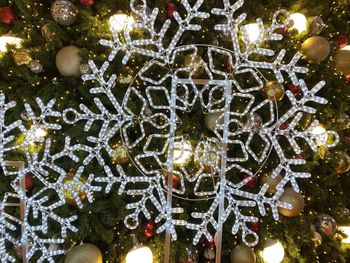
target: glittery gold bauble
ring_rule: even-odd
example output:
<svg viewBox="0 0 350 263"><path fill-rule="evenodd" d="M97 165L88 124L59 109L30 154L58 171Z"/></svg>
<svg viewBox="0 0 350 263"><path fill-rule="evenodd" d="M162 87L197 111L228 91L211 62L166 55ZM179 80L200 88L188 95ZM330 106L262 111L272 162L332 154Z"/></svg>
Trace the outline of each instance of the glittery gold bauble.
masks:
<svg viewBox="0 0 350 263"><path fill-rule="evenodd" d="M80 76L80 72L81 58L79 54L80 50L78 47L72 46L66 46L59 51L56 56L56 66L59 72L64 76Z"/></svg>
<svg viewBox="0 0 350 263"><path fill-rule="evenodd" d="M309 38L302 44L301 51L304 57L309 63L316 64L320 63L326 59L329 56L330 52L330 44L328 40L322 37L318 36L314 36L310 38Z"/></svg>
<svg viewBox="0 0 350 263"><path fill-rule="evenodd" d="M199 168L202 164L204 167L205 171L210 173L214 170L213 168L219 165L220 161L220 157L217 152L219 151L218 146L214 143L209 143L207 144L206 144L204 148L203 148L199 151L195 151L194 158L195 156L195 160L194 162L197 168ZM203 149L204 152L202 152Z"/></svg>
<svg viewBox="0 0 350 263"><path fill-rule="evenodd" d="M220 118L220 116L224 113L222 112L214 112L216 113L211 113L205 114L204 120L205 122L206 127L210 130L213 131L215 130L216 125L220 125L224 123L224 117Z"/></svg>
<svg viewBox="0 0 350 263"><path fill-rule="evenodd" d="M263 90L266 94L269 100L280 101L282 100L285 94L285 90L282 84L279 83L274 81L269 81L265 86Z"/></svg>
<svg viewBox="0 0 350 263"><path fill-rule="evenodd" d="M76 18L77 14L77 10L75 6L70 1L64 0L57 0L52 4L51 9L51 13L52 17L55 21L61 25L66 26L73 24Z"/></svg>
<svg viewBox="0 0 350 263"><path fill-rule="evenodd" d="M243 245L238 245L232 250L231 255L231 263L255 263L256 261L256 256L254 252L250 247Z"/></svg>
<svg viewBox="0 0 350 263"><path fill-rule="evenodd" d="M293 217L297 216L303 211L305 204L304 198L303 198L302 194L296 192L290 187L286 187L283 194L280 198L279 201L287 203L293 205L292 209L287 209L280 207L278 209L280 213L284 216L289 217Z"/></svg>
<svg viewBox="0 0 350 263"><path fill-rule="evenodd" d="M184 57L184 67L190 67L192 78L198 78L205 72L205 68L199 63L203 62L203 61L202 57L198 55L192 60L193 56L191 54Z"/></svg>
<svg viewBox="0 0 350 263"><path fill-rule="evenodd" d="M344 75L350 75L350 46L347 46L339 50L335 53L334 58L335 67L337 71Z"/></svg>
<svg viewBox="0 0 350 263"><path fill-rule="evenodd" d="M335 169L338 174L343 174L348 172L349 170L350 172L350 156L345 152L341 151L339 152L335 152L337 153L333 156L335 159L337 164L336 169Z"/></svg>
<svg viewBox="0 0 350 263"><path fill-rule="evenodd" d="M100 250L95 245L89 244L82 244L75 247L69 251L66 257L64 262L67 263L102 263L103 261L102 254Z"/></svg>
<svg viewBox="0 0 350 263"><path fill-rule="evenodd" d="M42 35L45 39L46 40L48 41L49 40L52 38L53 34L50 29L48 24L44 25L41 29L41 33Z"/></svg>
<svg viewBox="0 0 350 263"><path fill-rule="evenodd" d="M268 193L273 194L277 192L276 186L277 188L277 186L282 180L283 179L281 175L279 175L275 178L273 179L271 175L272 174L265 174L260 180L260 185L262 185L266 183L269 185L268 192Z"/></svg>
<svg viewBox="0 0 350 263"><path fill-rule="evenodd" d="M64 178L63 182L65 185L69 185L74 191L79 193L79 197L81 201L83 201L87 198L86 193L80 190L80 187L84 185L87 181L87 179L85 178L81 178L75 183L73 182L74 178L74 174L75 173L71 172L67 174L68 175ZM66 189L63 191L66 202L70 205L76 205L76 202L73 195L73 192L67 189Z"/></svg>
<svg viewBox="0 0 350 263"><path fill-rule="evenodd" d="M113 149L113 154L111 157L113 163L117 164L121 164L129 162L129 157L128 152L125 146L121 143L117 143L112 147Z"/></svg>
<svg viewBox="0 0 350 263"><path fill-rule="evenodd" d="M15 52L13 56L14 60L17 65L29 64L30 63L32 59L27 49L21 49L16 51Z"/></svg>

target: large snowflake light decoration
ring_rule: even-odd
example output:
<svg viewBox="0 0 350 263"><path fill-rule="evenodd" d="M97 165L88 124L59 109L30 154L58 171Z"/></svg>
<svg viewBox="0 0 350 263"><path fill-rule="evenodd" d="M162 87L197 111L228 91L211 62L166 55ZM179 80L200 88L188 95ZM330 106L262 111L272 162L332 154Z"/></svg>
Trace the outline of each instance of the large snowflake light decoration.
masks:
<svg viewBox="0 0 350 263"><path fill-rule="evenodd" d="M65 138L63 149L57 153L51 153L51 139L44 139L36 130L58 130L62 127L54 122L61 114L53 110L54 99L46 105L38 98L37 103L41 113L37 116L31 106L25 104L28 120L33 124L29 129L20 120L9 124L4 120L9 110L15 106L14 102L6 103L4 95L0 94L0 162L4 174L12 178L13 192L4 194L0 209L0 257L3 262L16 262L9 248L21 246L27 261L34 258L39 262L47 261L54 262L54 256L63 253L63 250L49 249L49 245L63 243L67 230L78 231L73 223L78 217L60 215L59 210L66 202L64 193L70 191L79 208L83 205L78 192L85 192L91 203L93 191L102 191L101 182L108 193L116 183L119 188L118 193L130 196L125 224L130 229L136 228L142 215L148 219L155 215L159 233L166 231L168 243L171 235L176 240L178 226L195 231L193 243L197 244L202 237L212 240L212 232L217 232L221 239L222 227L225 222L232 222L232 234L241 233L244 244L255 246L259 239L256 233L249 229L249 222L258 222L258 216L265 216L269 206L275 220L279 219L278 207L292 208L291 204L279 201L287 185L291 185L296 192L300 191L297 179L312 176L300 170L300 166L306 163L305 159L292 157L301 153L300 143L302 139L316 152L321 137L334 137L334 141L326 145L332 148L338 141L337 133L325 130L321 135L314 132L319 122L315 120L302 129L299 124L306 114L316 114L315 104L326 104L327 100L316 95L325 84L323 80L310 89L299 76L308 72L307 68L296 66L302 54L297 53L289 63L285 63L286 51L282 49L276 56L274 51L268 48L267 42L282 40L282 36L276 32L290 23L289 13L283 10L276 12L269 27L265 28L262 21L258 19L259 36L254 41L249 36L244 13L236 17L236 12L243 4L244 0L238 0L232 6L229 0L223 0L221 7L212 9L211 13L200 11L204 0L197 0L192 6L187 0L183 0L184 15L174 12L174 20L168 20L158 29L158 9L149 10L145 0L131 0L130 7L137 22L121 33L112 28L113 40L100 40L101 44L112 49L107 61L99 69L92 60L88 62L93 73L83 76L83 80L92 80L99 84L90 90L96 106L92 109L81 103L80 110L66 109L61 116L67 124L85 123L84 132L93 132L98 127L98 134L87 135L87 142L73 145L69 137ZM106 72L119 53L123 55L122 63L126 65L133 56L149 58L124 94L117 90L117 75L108 76ZM224 19L212 29L230 38L230 48L205 44L181 44L187 32L199 32L202 28L198 21L214 18ZM212 131L199 138L193 138L190 131L183 129L190 113L199 109L204 115L217 115ZM288 90L282 102L263 97L263 89L268 79L280 83L287 82L301 87L301 96L295 96ZM121 165L113 166L106 158L106 152L112 159L115 154L113 147L116 138L121 138L132 162L138 173L129 174ZM264 183L258 192L253 192L245 186L264 168L270 168L272 178L282 177L274 194L268 193L269 185ZM199 202L204 200L208 206L205 211L191 211L191 217L185 220L183 207L174 204L176 199ZM77 151L84 157L81 166L70 183L64 183L69 167L61 167L65 160L79 161ZM76 187L86 167L95 160L104 168L105 176L95 177L91 175ZM39 183L39 190L30 196L23 185L24 176L30 172ZM9 168L9 161L22 151L23 165L16 169ZM61 233L58 239L47 235L51 226L51 221ZM172 187L172 174L179 178L181 186L176 189ZM43 146L43 151L39 153L31 149L33 143ZM21 204L21 217L13 208L13 204ZM176 26L176 32L168 42L168 36ZM134 37L145 36L141 40ZM224 69L222 61L228 65ZM23 138L17 142L19 134Z"/></svg>
<svg viewBox="0 0 350 263"><path fill-rule="evenodd" d="M150 10L144 0L139 4L131 0L131 9L137 22L121 34L112 28L113 40L100 40L101 45L112 48L108 60L113 61L119 53L125 54L121 62L126 65L131 57L139 55L150 59L138 73L123 97L122 101L118 101L116 75L104 79L110 64L107 60L99 70L93 61L88 61L93 73L83 76L83 80L93 80L99 84L89 91L94 95L103 95L109 99L110 105L104 105L99 98L93 99L100 112L96 113L83 104L80 108L81 112L68 108L63 115L66 122L72 124L86 120L85 132L96 122L103 122L98 136L90 136L87 140L91 143L81 148L89 153L84 162L85 166L95 158L104 168L107 176L95 180L107 183L106 192L110 191L114 184L119 184L119 194L125 193L134 199L127 207L131 212L125 219L125 225L131 229L137 228L142 213L147 219L151 219L150 204L157 210L156 221L161 225L156 232L166 231L176 240L176 227L184 227L195 231L193 243L197 244L202 236L212 241L211 229L220 233L223 223L233 216L232 235L241 231L243 242L252 247L258 243L258 235L247 227L250 222L258 222L258 216L266 216L266 206L270 207L275 220L279 219L278 207L292 209L291 204L278 201L289 183L296 192L300 191L297 179L311 177L308 173L296 171L296 167L305 164L305 160L291 156L301 153L299 138L305 140L312 150L317 151L318 137L313 131L318 124L316 119L305 129L299 128L299 122L305 114L315 114L316 110L311 103L327 104L327 100L316 95L325 84L322 80L311 89L297 76L308 72L307 68L296 66L302 54L297 53L288 64L284 62L286 50L281 50L276 56L274 51L264 46L265 42L282 40L283 36L275 32L290 24L289 13L283 10L276 12L269 27L265 28L263 22L258 18L259 38L252 43L244 23L247 14L241 14L236 19L236 12L245 2L240 0L231 5L229 0L223 0L223 7L211 9L211 14L199 11L204 0L198 0L191 6L187 0L181 2L187 14L174 13L174 20L167 20L160 29L155 29L159 9ZM210 19L210 15L223 18L225 22L215 25L214 29L230 37L233 49L213 45L197 44L180 45L185 31L198 31L202 29L195 21ZM207 138L193 138L181 130L186 114L194 109L199 104L203 114L218 114L212 136ZM262 90L266 81L265 73L273 76L278 83L289 82L301 87L302 95L299 99L288 90L283 101L290 108L281 114L278 103L272 99L262 99ZM103 151L113 154L111 142L119 133L140 175L128 175L120 165L116 170L107 164L102 156ZM171 206L174 197L180 198L187 193L186 186L194 183L193 195L199 199L204 196L209 204L207 211L192 211L190 221L176 219L185 209ZM272 178L283 177L272 196L268 192L269 185L265 183L257 193L248 192L246 183L253 179L264 165L270 166ZM172 178L166 174L175 174L180 178L181 188L171 190ZM165 41L172 24L176 24L177 30L169 42ZM138 30L148 36L144 39L134 39L133 30ZM337 143L338 138L335 132L327 131L323 134L335 137L334 143L327 144L330 148ZM219 56L228 63L231 71L227 72L218 61ZM257 58L276 57L272 62L260 62ZM289 142L289 149L282 149L281 138ZM192 158L197 169L190 169L187 161ZM185 64L177 61L189 56L190 60ZM209 180L213 187L209 190L203 188ZM253 170L248 164L255 163L260 169ZM198 141L194 148L188 139ZM279 129L285 122L289 126L285 129ZM242 83L241 78L254 79ZM257 214L248 213L246 207ZM276 161L269 162L271 155ZM237 175L246 174L244 179ZM198 54L203 55L198 61Z"/></svg>

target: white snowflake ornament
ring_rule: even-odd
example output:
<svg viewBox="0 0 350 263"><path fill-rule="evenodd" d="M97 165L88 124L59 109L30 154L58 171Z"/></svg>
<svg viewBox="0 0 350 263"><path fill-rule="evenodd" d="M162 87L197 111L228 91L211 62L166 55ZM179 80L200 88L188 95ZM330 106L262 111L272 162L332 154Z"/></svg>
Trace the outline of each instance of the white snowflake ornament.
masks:
<svg viewBox="0 0 350 263"><path fill-rule="evenodd" d="M77 145L72 145L69 137L65 137L65 142L62 150L56 153L51 152L52 140L43 138L47 131L61 129L61 125L48 121L52 118L57 118L61 116L59 112L52 110L56 100L51 100L46 106L40 99L36 99L41 115L35 115L34 110L29 104L25 104L26 114L32 126L28 129L24 123L20 120L8 124L7 116L16 103L12 102L6 103L4 94L0 94L0 163L4 176L11 176L13 192L4 193L0 206L0 252L1 262L16 262L13 252L14 248L19 248L23 262L55 262L55 257L65 252L56 245L63 243L68 231L76 232L78 229L73 225L78 216L74 215L67 217L60 214L59 208L66 204L64 193L69 190L80 208L82 204L76 188L62 182L66 176L67 167L60 167L63 159L67 158L78 163L79 160L75 153L81 147ZM81 188L86 194L89 201L93 201L92 192L101 190L100 188L92 185L95 176L91 175ZM32 174L38 184L36 191L29 195L25 186L25 178L27 174ZM75 175L73 181L81 178L84 169L82 165ZM54 231L58 229L58 233L51 237L48 233ZM34 145L41 146L43 150L33 149ZM14 157L18 161L8 161ZM57 223L54 229L52 222Z"/></svg>

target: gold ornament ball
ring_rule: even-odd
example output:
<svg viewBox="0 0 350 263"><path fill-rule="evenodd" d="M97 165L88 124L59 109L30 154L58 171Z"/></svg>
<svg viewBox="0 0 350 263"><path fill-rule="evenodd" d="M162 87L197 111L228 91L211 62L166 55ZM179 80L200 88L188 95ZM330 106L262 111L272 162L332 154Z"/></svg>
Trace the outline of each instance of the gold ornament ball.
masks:
<svg viewBox="0 0 350 263"><path fill-rule="evenodd" d="M224 113L222 112L213 112L215 113L211 113L205 114L204 121L205 121L205 125L209 130L214 131L217 124L220 125L224 123L224 117L220 118L220 116Z"/></svg>
<svg viewBox="0 0 350 263"><path fill-rule="evenodd" d="M277 188L277 186L282 180L283 179L281 175L279 175L275 178L273 179L271 174L266 174L261 178L260 183L260 185L264 185L266 182L269 186L268 191L269 194L273 194L277 192L276 186Z"/></svg>
<svg viewBox="0 0 350 263"><path fill-rule="evenodd" d="M79 188L84 185L87 181L87 179L85 178L81 178L75 183L73 183L74 178L74 174L73 172L69 172L65 178L64 177L63 183L69 185L74 191L79 192L79 197L81 201L83 201L87 198L86 193L80 190ZM76 205L76 202L73 195L72 191L65 189L63 192L65 199L68 204L73 206Z"/></svg>
<svg viewBox="0 0 350 263"><path fill-rule="evenodd" d="M81 57L79 56L80 49L74 46L68 46L63 48L57 53L56 58L56 66L59 72L64 76L79 76L80 74Z"/></svg>
<svg viewBox="0 0 350 263"><path fill-rule="evenodd" d="M339 50L335 53L334 58L335 67L337 71L344 75L350 75L350 47L348 46L346 46L346 47Z"/></svg>
<svg viewBox="0 0 350 263"><path fill-rule="evenodd" d="M331 50L329 41L323 37L319 36L314 36L309 38L303 43L301 48L301 52L306 60L310 63L315 64L321 63L323 61L329 56Z"/></svg>
<svg viewBox="0 0 350 263"><path fill-rule="evenodd" d="M128 151L124 145L120 142L113 146L113 154L111 157L112 162L115 164L122 164L127 163L129 162L129 158Z"/></svg>
<svg viewBox="0 0 350 263"><path fill-rule="evenodd" d="M13 57L16 64L19 65L29 64L32 60L31 56L30 55L28 50L24 49L19 49L21 50L17 50L14 54Z"/></svg>
<svg viewBox="0 0 350 263"><path fill-rule="evenodd" d="M94 245L90 244L82 244L75 247L69 251L66 257L64 262L67 263L101 263L103 262L102 255L101 251Z"/></svg>
<svg viewBox="0 0 350 263"><path fill-rule="evenodd" d="M281 101L283 98L285 94L285 90L283 85L279 83L274 81L270 81L265 85L264 89L263 89L267 96L269 100L277 101Z"/></svg>
<svg viewBox="0 0 350 263"><path fill-rule="evenodd" d="M292 187L287 187L284 192L282 196L280 197L279 201L291 204L293 207L291 210L279 207L278 209L280 213L281 214L286 217L293 217L297 216L303 211L305 204L304 198L303 198L302 194L295 192Z"/></svg>
<svg viewBox="0 0 350 263"><path fill-rule="evenodd" d="M214 249L207 248L206 250L205 248L203 255L206 259L210 260L214 260L216 256L216 253Z"/></svg>
<svg viewBox="0 0 350 263"><path fill-rule="evenodd" d="M256 261L256 256L254 252L250 247L243 245L238 245L232 250L231 255L231 263L255 263Z"/></svg>

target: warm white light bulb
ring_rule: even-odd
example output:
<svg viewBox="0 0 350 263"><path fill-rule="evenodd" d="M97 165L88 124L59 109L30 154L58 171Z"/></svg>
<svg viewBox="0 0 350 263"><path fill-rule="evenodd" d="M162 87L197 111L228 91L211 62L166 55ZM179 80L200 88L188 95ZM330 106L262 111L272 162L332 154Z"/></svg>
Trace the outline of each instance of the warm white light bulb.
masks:
<svg viewBox="0 0 350 263"><path fill-rule="evenodd" d="M174 148L173 154L174 164L177 165L185 164L191 157L193 153L192 146L190 142L188 141L180 141L174 143Z"/></svg>
<svg viewBox="0 0 350 263"><path fill-rule="evenodd" d="M32 126L30 130L28 132L27 137L26 139L33 143L39 139L45 137L47 134L47 130L44 129L40 127L36 126Z"/></svg>
<svg viewBox="0 0 350 263"><path fill-rule="evenodd" d="M301 33L307 29L307 20L305 16L303 14L299 13L293 13L295 14L291 14L290 18L294 23L292 28L295 29L297 29L299 33Z"/></svg>
<svg viewBox="0 0 350 263"><path fill-rule="evenodd" d="M265 243L265 246L261 254L262 257L265 263L278 263L282 262L283 259L285 254L284 249L281 243L277 240L268 239Z"/></svg>
<svg viewBox="0 0 350 263"><path fill-rule="evenodd" d="M350 226L340 226L338 229L343 232L344 232L345 235L347 235L347 237L342 238L342 243L346 244L350 244Z"/></svg>
<svg viewBox="0 0 350 263"><path fill-rule="evenodd" d="M254 43L255 42L259 39L260 33L260 28L258 23L253 23L244 26L246 31L248 35L248 40L249 38L250 43Z"/></svg>
<svg viewBox="0 0 350 263"><path fill-rule="evenodd" d="M111 28L112 28L119 32L124 30L128 30L128 31L132 30L132 26L134 23L135 22L133 17L122 13L118 13L110 17L109 21Z"/></svg>
<svg viewBox="0 0 350 263"><path fill-rule="evenodd" d="M3 52L7 52L7 45L13 45L17 48L21 48L22 46L22 39L20 38L15 37L8 34L7 34L0 37L0 51Z"/></svg>
<svg viewBox="0 0 350 263"><path fill-rule="evenodd" d="M312 130L312 136L313 134L316 138L316 141L318 145L324 145L326 144L328 139L328 135L326 130L323 126L319 125Z"/></svg>
<svg viewBox="0 0 350 263"><path fill-rule="evenodd" d="M152 263L153 261L153 255L151 249L145 246L137 246L128 252L128 253L126 257L126 263Z"/></svg>
<svg viewBox="0 0 350 263"><path fill-rule="evenodd" d="M41 128L37 128L35 131L34 135L37 137L45 137L47 135L47 131L46 130Z"/></svg>

